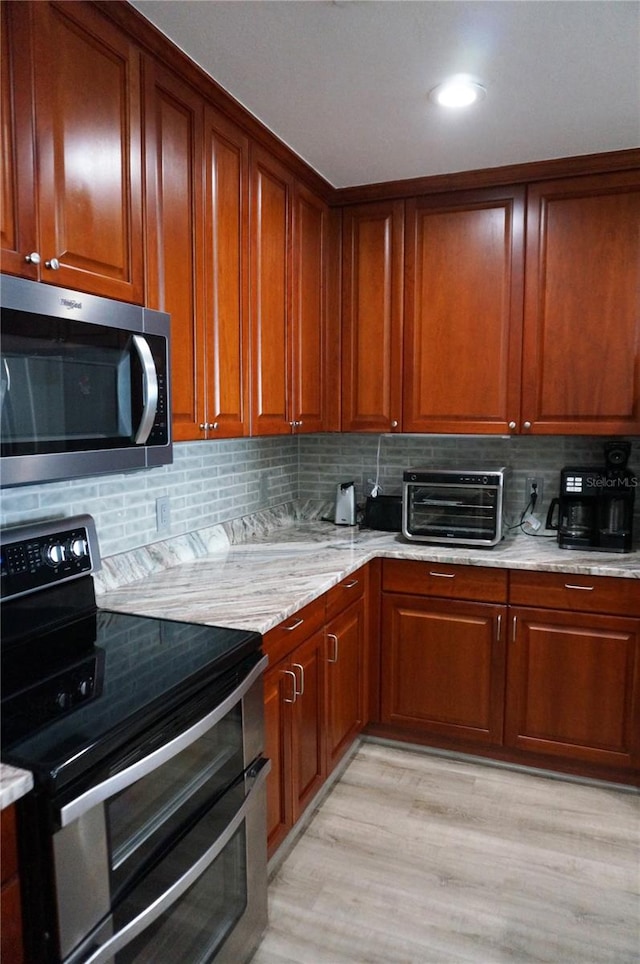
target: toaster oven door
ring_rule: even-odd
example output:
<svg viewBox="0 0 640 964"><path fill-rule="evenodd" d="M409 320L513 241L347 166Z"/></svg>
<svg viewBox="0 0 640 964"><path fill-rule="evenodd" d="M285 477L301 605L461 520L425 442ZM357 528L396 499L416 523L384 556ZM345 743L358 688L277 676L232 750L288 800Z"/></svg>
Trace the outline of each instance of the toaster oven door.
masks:
<svg viewBox="0 0 640 964"><path fill-rule="evenodd" d="M477 485L479 486L429 482L425 483L405 483L403 523L403 533L407 539L419 541L450 542L465 544L495 545L501 539L502 516L499 486Z"/></svg>

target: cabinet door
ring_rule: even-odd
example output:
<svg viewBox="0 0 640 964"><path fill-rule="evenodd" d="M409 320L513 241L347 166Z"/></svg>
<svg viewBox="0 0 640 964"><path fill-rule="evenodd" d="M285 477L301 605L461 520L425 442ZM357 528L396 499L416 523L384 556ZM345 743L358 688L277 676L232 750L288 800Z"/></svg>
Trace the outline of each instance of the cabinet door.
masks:
<svg viewBox="0 0 640 964"><path fill-rule="evenodd" d="M264 677L265 733L265 754L271 761L271 770L267 778L267 832L269 855L271 855L284 838L292 825L291 760L291 736L289 715L285 711L288 707L284 700L294 700L293 677L284 672L287 667L284 662L268 670Z"/></svg>
<svg viewBox="0 0 640 964"><path fill-rule="evenodd" d="M640 286L637 279L640 260L640 172L584 177L531 185L528 197L522 418L531 423L531 431L552 434L620 434L640 432Z"/></svg>
<svg viewBox="0 0 640 964"><path fill-rule="evenodd" d="M291 432L288 391L289 339L289 322L291 311L291 228L293 179L285 167L260 148L254 147L252 157L251 302L251 431L253 435L287 434Z"/></svg>
<svg viewBox="0 0 640 964"><path fill-rule="evenodd" d="M36 219L35 178L32 69L32 37L30 19L32 4L4 1L0 7L1 25L1 84L0 88L1 106L2 146L0 223L1 269L4 273L17 274L35 281L39 275L38 265L25 260L33 254L38 254Z"/></svg>
<svg viewBox="0 0 640 964"><path fill-rule="evenodd" d="M382 721L411 730L468 743L501 744L503 732L503 710L505 675L503 632L505 606L406 595L384 594L382 607Z"/></svg>
<svg viewBox="0 0 640 964"><path fill-rule="evenodd" d="M205 116L206 164L205 269L206 307L206 416L208 437L242 436L248 434L249 283L248 272L248 139L236 126L209 107Z"/></svg>
<svg viewBox="0 0 640 964"><path fill-rule="evenodd" d="M343 315L342 430L356 432L379 432L400 431L402 423L402 391L401 387L404 202L394 201L345 208L343 219Z"/></svg>
<svg viewBox="0 0 640 964"><path fill-rule="evenodd" d="M45 281L126 301L142 303L143 295L140 81L140 53L131 41L93 7L83 2L61 4L45 2L32 4L36 43L35 62L36 120L38 144L38 206L42 260L41 278Z"/></svg>
<svg viewBox="0 0 640 964"><path fill-rule="evenodd" d="M198 95L169 71L148 58L145 62L145 113L147 277L147 298L148 306L171 313L172 415L174 440L204 438L205 402L203 263L203 202L202 179L203 151L202 127L203 103Z"/></svg>
<svg viewBox="0 0 640 964"><path fill-rule="evenodd" d="M524 188L494 190L409 200L406 212L406 262L403 383L404 387L403 430L410 432L474 432L506 434L510 422L518 423L520 406L520 374L522 323Z"/></svg>
<svg viewBox="0 0 640 964"><path fill-rule="evenodd" d="M326 630L327 636L327 749L328 771L330 772L364 726L365 718L367 675L365 644L365 598L360 598L329 623Z"/></svg>
<svg viewBox="0 0 640 964"><path fill-rule="evenodd" d="M577 761L624 767L640 765L640 620L557 611L513 608L510 612L512 616L512 637L509 645L506 728L506 743L515 748Z"/></svg>
<svg viewBox="0 0 640 964"><path fill-rule="evenodd" d="M327 320L328 207L322 201L300 184L296 184L294 197L293 272L293 306L291 320L291 356L290 361L291 405L290 414L296 432L319 432L325 430L328 404L327 394L330 389Z"/></svg>
<svg viewBox="0 0 640 964"><path fill-rule="evenodd" d="M326 775L325 746L326 735L325 722L325 648L324 631L316 633L298 647L291 656L290 667L297 676L297 698L290 708L292 712L292 768L293 790L293 817L295 822L322 785Z"/></svg>

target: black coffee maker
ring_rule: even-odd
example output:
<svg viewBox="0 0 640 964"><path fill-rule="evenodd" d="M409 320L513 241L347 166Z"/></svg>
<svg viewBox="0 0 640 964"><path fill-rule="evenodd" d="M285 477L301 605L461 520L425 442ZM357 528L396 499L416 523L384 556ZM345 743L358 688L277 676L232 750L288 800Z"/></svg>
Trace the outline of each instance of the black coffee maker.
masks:
<svg viewBox="0 0 640 964"><path fill-rule="evenodd" d="M625 441L612 441L604 444L604 467L580 467L566 466L561 470L560 495L551 502L547 518L547 527L558 531L558 544L560 548L620 552L632 552L634 499L638 480L627 467L632 445ZM554 509L558 505L558 521L553 523Z"/></svg>

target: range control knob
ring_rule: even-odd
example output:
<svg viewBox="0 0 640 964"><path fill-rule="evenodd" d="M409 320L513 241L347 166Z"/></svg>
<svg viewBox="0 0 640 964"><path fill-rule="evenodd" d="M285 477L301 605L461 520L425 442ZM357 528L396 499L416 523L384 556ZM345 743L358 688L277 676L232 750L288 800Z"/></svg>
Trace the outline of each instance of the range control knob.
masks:
<svg viewBox="0 0 640 964"><path fill-rule="evenodd" d="M60 691L55 698L55 703L56 707L60 710L65 710L69 707L71 703L71 699L70 694L64 691Z"/></svg>
<svg viewBox="0 0 640 964"><path fill-rule="evenodd" d="M72 539L69 544L69 548L71 555L74 559L82 559L88 555L88 547L86 539L80 537Z"/></svg>
<svg viewBox="0 0 640 964"><path fill-rule="evenodd" d="M52 543L45 549L45 557L48 564L55 567L64 562L67 557L67 551L65 546L61 543Z"/></svg>

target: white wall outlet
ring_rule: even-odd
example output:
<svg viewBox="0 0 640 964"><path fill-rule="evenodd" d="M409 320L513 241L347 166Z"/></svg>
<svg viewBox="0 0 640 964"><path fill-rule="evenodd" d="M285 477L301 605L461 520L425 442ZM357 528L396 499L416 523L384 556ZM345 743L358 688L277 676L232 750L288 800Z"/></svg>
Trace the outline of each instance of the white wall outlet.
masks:
<svg viewBox="0 0 640 964"><path fill-rule="evenodd" d="M156 524L157 532L168 532L170 528L170 500L169 496L164 496L156 499Z"/></svg>
<svg viewBox="0 0 640 964"><path fill-rule="evenodd" d="M539 508L542 503L544 491L543 478L538 476L532 476L526 478L526 488L524 496L525 505L529 503L533 491L537 492L536 508Z"/></svg>

